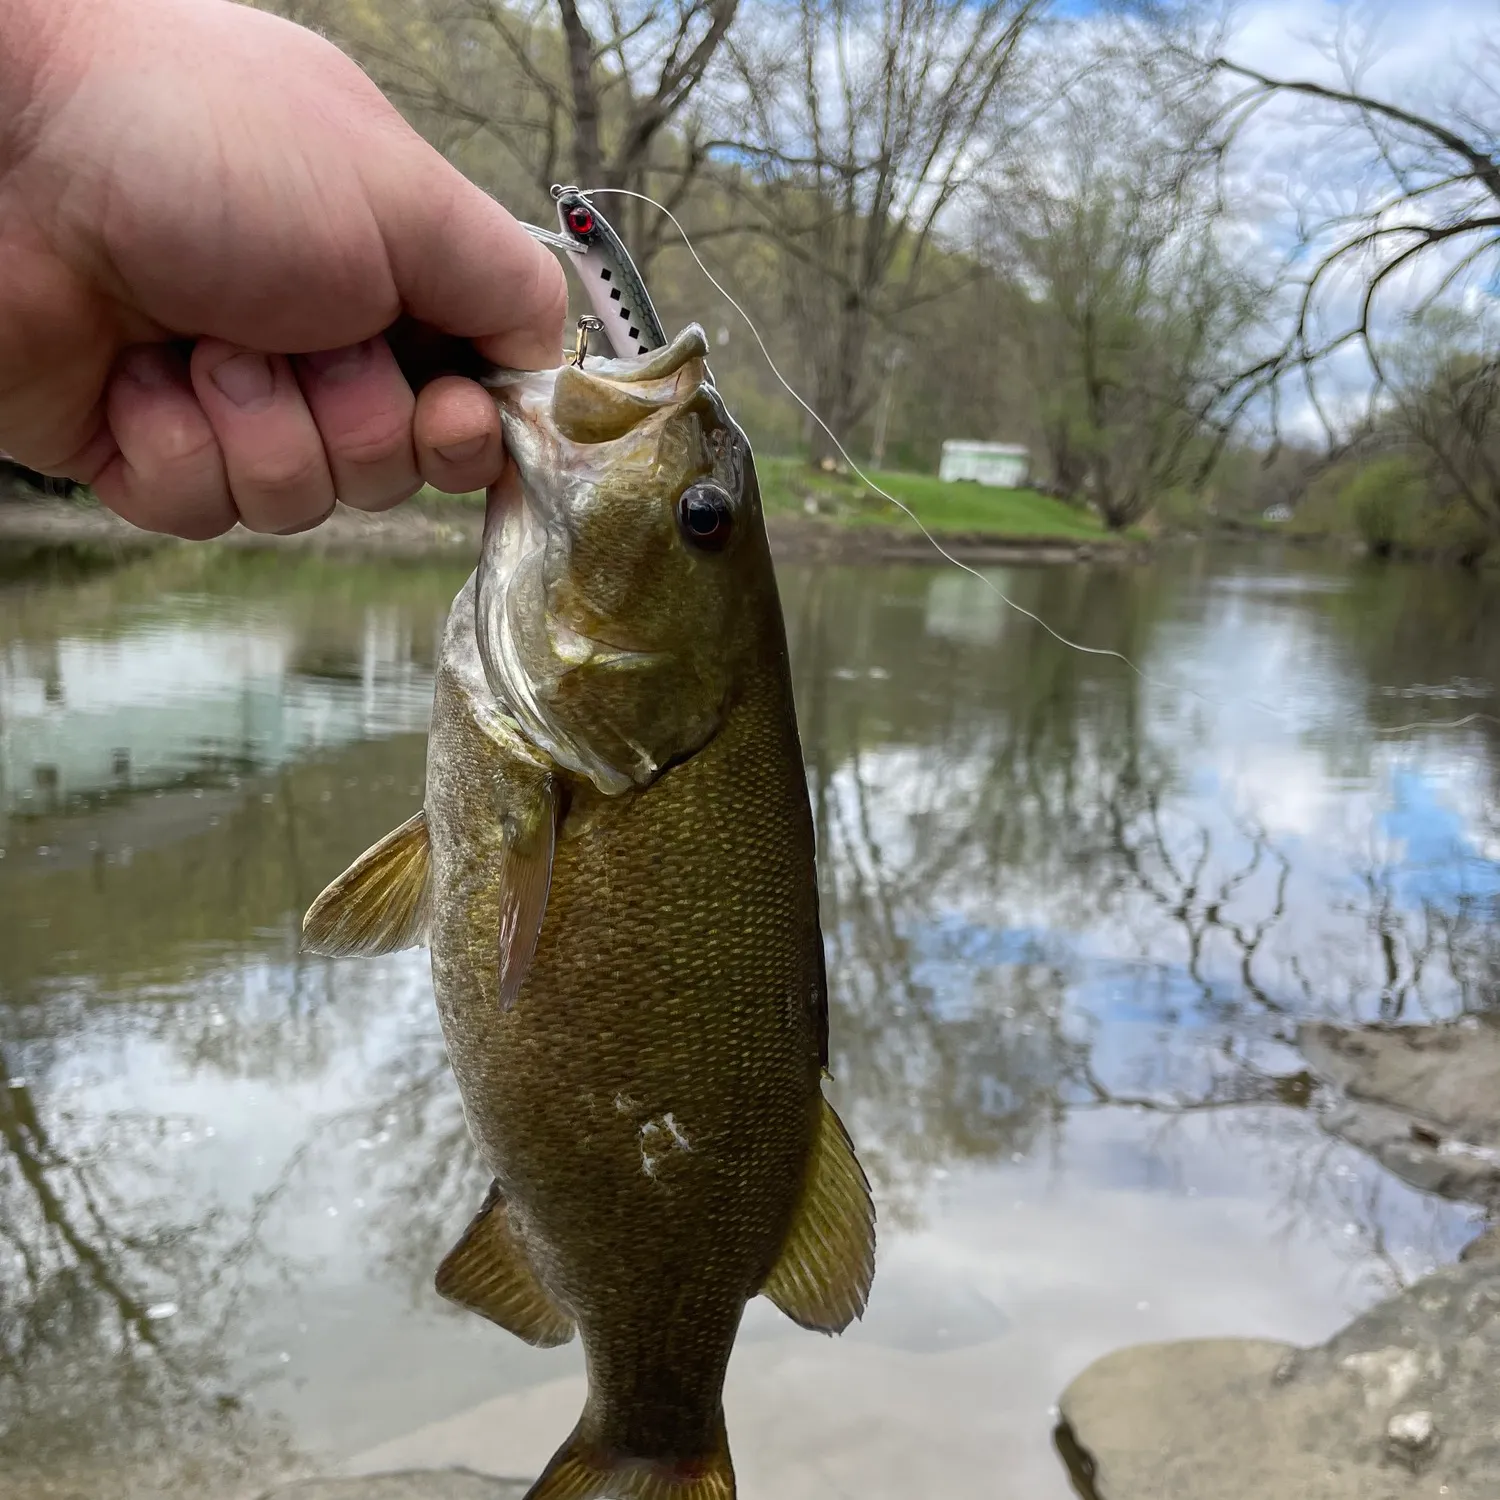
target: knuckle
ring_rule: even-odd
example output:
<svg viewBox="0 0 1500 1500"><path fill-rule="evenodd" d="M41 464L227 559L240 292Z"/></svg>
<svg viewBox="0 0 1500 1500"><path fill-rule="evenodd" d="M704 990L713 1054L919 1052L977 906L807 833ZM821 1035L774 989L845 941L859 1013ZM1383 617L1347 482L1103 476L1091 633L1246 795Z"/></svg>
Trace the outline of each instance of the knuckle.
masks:
<svg viewBox="0 0 1500 1500"><path fill-rule="evenodd" d="M313 495L329 487L323 453L307 448L260 452L248 458L236 480L236 488L245 488L272 498Z"/></svg>
<svg viewBox="0 0 1500 1500"><path fill-rule="evenodd" d="M393 411L371 413L342 433L324 435L331 456L343 464L360 468L381 465L408 455L411 445L410 417Z"/></svg>
<svg viewBox="0 0 1500 1500"><path fill-rule="evenodd" d="M160 474L186 470L197 471L210 465L218 467L218 444L212 429L196 413L172 412L164 415L144 441L150 452L145 464Z"/></svg>

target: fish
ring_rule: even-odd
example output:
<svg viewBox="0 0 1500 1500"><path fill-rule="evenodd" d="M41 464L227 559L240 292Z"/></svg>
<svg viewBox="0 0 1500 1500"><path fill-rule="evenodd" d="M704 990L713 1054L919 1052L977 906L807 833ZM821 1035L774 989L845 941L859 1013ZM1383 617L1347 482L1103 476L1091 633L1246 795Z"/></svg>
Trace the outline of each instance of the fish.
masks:
<svg viewBox="0 0 1500 1500"><path fill-rule="evenodd" d="M829 1014L812 823L792 695L786 639L751 448L707 374L704 330L695 324L648 354L488 376L512 461L489 495L478 564L451 605L436 671L422 809L363 854L315 900L304 919L303 948L326 955L375 954L428 945L439 1019L471 1135L493 1183L482 1205L436 1273L437 1292L538 1347L582 1338L589 1384L581 1417L528 1493L529 1500L733 1500L736 1485L721 1401L726 1370L747 1302L762 1294L802 1328L836 1334L865 1312L875 1270L875 1205L851 1138L828 1099Z"/></svg>

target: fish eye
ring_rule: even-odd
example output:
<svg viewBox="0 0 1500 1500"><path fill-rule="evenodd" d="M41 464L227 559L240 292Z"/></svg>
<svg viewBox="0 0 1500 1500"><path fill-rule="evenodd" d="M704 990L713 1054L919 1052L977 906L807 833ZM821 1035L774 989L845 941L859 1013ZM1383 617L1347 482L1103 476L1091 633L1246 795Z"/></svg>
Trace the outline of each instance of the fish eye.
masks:
<svg viewBox="0 0 1500 1500"><path fill-rule="evenodd" d="M594 216L586 206L578 205L567 210L566 218L568 226L573 233L580 236L587 236L593 231L595 224Z"/></svg>
<svg viewBox="0 0 1500 1500"><path fill-rule="evenodd" d="M733 528L733 506L728 492L714 482L699 482L688 487L678 500L679 523L685 540L697 549L710 552L720 551L728 544Z"/></svg>

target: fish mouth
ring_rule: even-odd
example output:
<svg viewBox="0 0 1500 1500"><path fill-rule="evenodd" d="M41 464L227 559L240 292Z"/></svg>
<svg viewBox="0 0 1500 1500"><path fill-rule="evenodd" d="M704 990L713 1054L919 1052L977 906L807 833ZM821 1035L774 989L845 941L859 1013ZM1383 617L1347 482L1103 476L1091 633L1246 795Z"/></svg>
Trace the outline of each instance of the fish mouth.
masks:
<svg viewBox="0 0 1500 1500"><path fill-rule="evenodd" d="M481 377L480 383L500 394L520 383L556 373L556 369L581 368L587 372L622 384L649 382L674 374L693 358L704 359L708 351L707 337L701 325L690 322L672 341L645 355L620 358L588 356L581 366L565 365L544 371L526 371L497 366Z"/></svg>
<svg viewBox="0 0 1500 1500"><path fill-rule="evenodd" d="M507 451L519 471L526 496L546 509L549 493L564 474L576 482L591 481L610 456L601 452L602 446L627 437L658 414L687 403L700 391L712 391L706 368L707 338L700 324L690 324L668 344L645 355L626 358L587 357L581 364L565 364L544 372L495 369L481 381L495 395Z"/></svg>

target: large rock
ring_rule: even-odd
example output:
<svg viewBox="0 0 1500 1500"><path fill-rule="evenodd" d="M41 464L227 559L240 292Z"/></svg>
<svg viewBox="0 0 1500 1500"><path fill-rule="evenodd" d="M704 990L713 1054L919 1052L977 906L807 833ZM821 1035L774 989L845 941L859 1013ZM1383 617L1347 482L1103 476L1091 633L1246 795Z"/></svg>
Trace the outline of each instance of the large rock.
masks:
<svg viewBox="0 0 1500 1500"><path fill-rule="evenodd" d="M1500 1024L1469 1017L1456 1022L1425 1026L1374 1026L1353 1029L1320 1022L1299 1027L1298 1044L1312 1071L1342 1096L1322 1116L1325 1129L1367 1152L1412 1186L1444 1197L1500 1209Z"/></svg>
<svg viewBox="0 0 1500 1500"><path fill-rule="evenodd" d="M414 1470L352 1478L306 1480L267 1494L261 1500L521 1500L529 1486L526 1481L497 1478L462 1469Z"/></svg>
<svg viewBox="0 0 1500 1500"><path fill-rule="evenodd" d="M1363 1315L1325 1345L1312 1349L1250 1340L1209 1340L1136 1347L1109 1355L1084 1371L1062 1396L1062 1448L1099 1500L1408 1500L1446 1495L1452 1500L1493 1500L1500 1495L1500 1261L1481 1257L1437 1272Z"/></svg>

